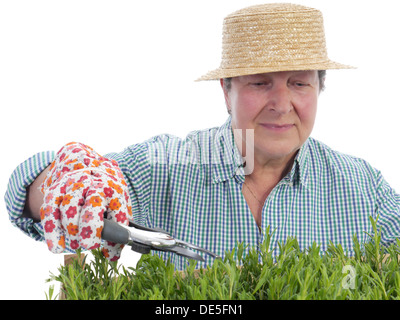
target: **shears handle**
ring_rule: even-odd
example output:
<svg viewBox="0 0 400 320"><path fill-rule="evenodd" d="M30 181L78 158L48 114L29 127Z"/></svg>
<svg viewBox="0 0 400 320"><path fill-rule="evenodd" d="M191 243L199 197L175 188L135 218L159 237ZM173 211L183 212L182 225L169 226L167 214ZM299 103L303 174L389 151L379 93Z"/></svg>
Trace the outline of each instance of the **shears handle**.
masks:
<svg viewBox="0 0 400 320"><path fill-rule="evenodd" d="M104 240L120 244L128 244L130 237L129 231L114 221L105 219L104 222L104 226L102 232L102 237Z"/></svg>

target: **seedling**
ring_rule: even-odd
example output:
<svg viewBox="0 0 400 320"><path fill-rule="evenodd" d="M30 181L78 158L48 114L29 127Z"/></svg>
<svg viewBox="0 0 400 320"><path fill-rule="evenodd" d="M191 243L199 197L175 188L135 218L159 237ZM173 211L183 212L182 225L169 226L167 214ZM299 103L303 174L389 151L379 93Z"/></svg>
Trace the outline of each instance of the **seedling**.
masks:
<svg viewBox="0 0 400 320"><path fill-rule="evenodd" d="M270 249L271 233L267 230L262 244L257 248L246 248L242 243L238 243L236 248L226 254L224 259L216 259L212 265L205 268L196 269L196 261L191 261L184 271L175 271L174 265L156 255L142 255L135 268L126 268L116 262L110 262L104 258L100 251L92 251L94 258L90 263L76 260L71 265L59 267L59 275L51 275L49 281L60 281L66 299L103 299L134 300L138 299L177 300L205 300L209 299L238 300L274 299L279 300L355 300L400 299L400 240L386 248L380 243L381 237L375 220L371 219L374 233L370 235L370 241L362 246L358 241L357 237L353 237L355 255L350 258L340 245L330 245L326 253L321 253L318 245L314 243L305 251L301 251L296 239L289 237L285 243L279 243L279 255L274 258ZM352 277L352 286L346 285L347 277ZM54 292L49 290L48 299L54 298Z"/></svg>

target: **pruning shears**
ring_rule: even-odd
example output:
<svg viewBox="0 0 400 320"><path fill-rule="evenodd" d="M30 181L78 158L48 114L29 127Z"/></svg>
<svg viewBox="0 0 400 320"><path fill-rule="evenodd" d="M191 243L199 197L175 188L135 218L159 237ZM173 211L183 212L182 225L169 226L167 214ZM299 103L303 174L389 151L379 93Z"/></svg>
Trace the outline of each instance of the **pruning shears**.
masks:
<svg viewBox="0 0 400 320"><path fill-rule="evenodd" d="M204 258L190 249L193 249L207 254L217 259L219 256L210 251L195 245L174 238L167 232L159 228L148 228L130 221L128 226L122 225L112 220L104 219L104 227L102 231L102 239L116 243L129 245L133 251L143 254L148 254L151 250L172 252L184 257L200 261L204 261Z"/></svg>

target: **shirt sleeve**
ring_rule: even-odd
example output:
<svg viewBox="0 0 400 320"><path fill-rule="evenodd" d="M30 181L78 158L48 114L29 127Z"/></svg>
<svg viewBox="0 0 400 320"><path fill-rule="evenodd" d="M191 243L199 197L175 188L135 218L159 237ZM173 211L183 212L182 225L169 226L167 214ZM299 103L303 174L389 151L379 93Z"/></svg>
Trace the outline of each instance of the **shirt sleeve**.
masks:
<svg viewBox="0 0 400 320"><path fill-rule="evenodd" d="M389 245L396 242L396 238L400 238L400 194L397 194L393 188L392 189L379 171L377 177L377 196L376 200L377 208L376 212L379 216L377 222L377 226L381 228L382 234L382 244Z"/></svg>
<svg viewBox="0 0 400 320"><path fill-rule="evenodd" d="M51 151L38 153L20 164L11 174L5 195L5 202L11 223L20 229L26 234L36 240L41 241L44 239L42 227L40 222L35 222L30 218L22 217L26 200L26 188L39 176L41 172L49 166L55 157L55 153Z"/></svg>
<svg viewBox="0 0 400 320"><path fill-rule="evenodd" d="M156 157L161 157L164 161L165 153L165 145L168 141L168 137L161 137L148 140L143 143L133 145L118 153L108 153L103 156L109 159L113 159L117 161L120 168L128 185L131 200L133 217L134 221L139 224L152 227L152 221L149 215L151 205L152 175L151 161L159 161L151 158L148 154L155 154ZM10 178L5 196L5 201L10 220L12 224L20 229L26 234L36 240L40 241L44 240L44 235L41 223L35 222L30 218L22 217L26 200L26 189L55 158L55 152L49 151L39 153L33 156L22 163L15 169Z"/></svg>

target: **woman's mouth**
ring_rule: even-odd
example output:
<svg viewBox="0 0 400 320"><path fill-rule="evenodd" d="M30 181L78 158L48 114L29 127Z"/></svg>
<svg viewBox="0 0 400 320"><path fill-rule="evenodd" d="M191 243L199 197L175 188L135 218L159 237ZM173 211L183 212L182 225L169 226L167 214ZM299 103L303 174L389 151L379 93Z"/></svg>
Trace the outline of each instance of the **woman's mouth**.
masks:
<svg viewBox="0 0 400 320"><path fill-rule="evenodd" d="M271 131L276 132L285 132L293 128L294 126L294 124L283 124L265 123L261 123L260 125L264 128Z"/></svg>

